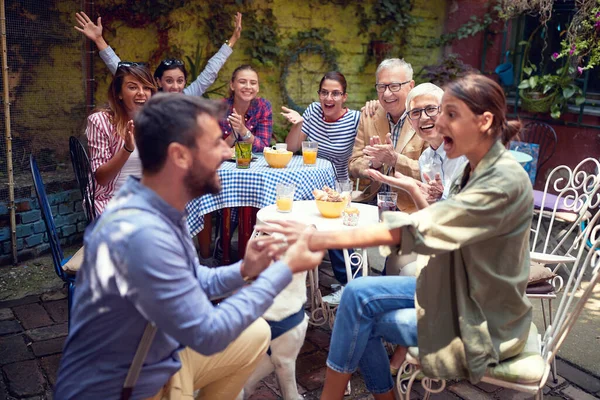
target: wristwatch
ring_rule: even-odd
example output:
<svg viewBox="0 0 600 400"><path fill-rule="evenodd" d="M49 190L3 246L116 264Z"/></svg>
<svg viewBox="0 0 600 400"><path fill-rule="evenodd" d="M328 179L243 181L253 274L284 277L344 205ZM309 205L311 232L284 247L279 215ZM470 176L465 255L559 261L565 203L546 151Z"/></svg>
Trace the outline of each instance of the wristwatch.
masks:
<svg viewBox="0 0 600 400"><path fill-rule="evenodd" d="M251 139L249 138L253 135L252 134L248 129L245 135L240 137L241 140L246 140Z"/></svg>

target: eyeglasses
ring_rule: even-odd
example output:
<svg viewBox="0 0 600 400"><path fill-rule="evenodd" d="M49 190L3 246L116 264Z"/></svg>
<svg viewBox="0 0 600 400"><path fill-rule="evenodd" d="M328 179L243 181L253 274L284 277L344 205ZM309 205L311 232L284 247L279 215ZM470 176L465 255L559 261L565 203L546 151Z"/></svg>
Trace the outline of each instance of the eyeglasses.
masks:
<svg viewBox="0 0 600 400"><path fill-rule="evenodd" d="M440 106L433 106L431 105L424 108L414 109L408 111L408 115L409 119L413 120L417 120L421 118L422 114L422 112L425 112L426 116L431 117L438 115L440 112Z"/></svg>
<svg viewBox="0 0 600 400"><path fill-rule="evenodd" d="M377 92L380 93L384 93L388 87L391 92L397 92L401 90L402 85L404 85L409 83L412 81L408 81L399 83L397 82L393 82L389 84L379 84L379 83L374 85Z"/></svg>
<svg viewBox="0 0 600 400"><path fill-rule="evenodd" d="M183 61L182 61L178 59L166 59L161 61L161 65L163 65L166 67L168 67L172 65L178 66L182 66L184 65Z"/></svg>
<svg viewBox="0 0 600 400"><path fill-rule="evenodd" d="M128 68L131 67L145 67L148 65L145 63L140 62L120 61L117 66L117 69L124 67Z"/></svg>
<svg viewBox="0 0 600 400"><path fill-rule="evenodd" d="M334 91L330 92L326 90L323 89L318 91L317 92L319 96L319 97L324 99L328 97L331 93L331 97L335 100L339 100L344 94L344 92L340 91Z"/></svg>

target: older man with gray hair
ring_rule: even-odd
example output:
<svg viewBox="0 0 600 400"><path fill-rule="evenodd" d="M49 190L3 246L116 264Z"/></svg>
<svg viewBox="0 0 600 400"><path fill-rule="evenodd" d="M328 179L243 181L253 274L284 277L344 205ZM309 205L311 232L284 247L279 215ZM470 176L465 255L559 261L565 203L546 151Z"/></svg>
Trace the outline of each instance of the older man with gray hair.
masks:
<svg viewBox="0 0 600 400"><path fill-rule="evenodd" d="M376 88L380 105L376 113L372 116L367 112L363 110L358 128L352 155L349 162L349 170L352 177L368 179L365 171L372 168L378 170L387 175L393 175L396 171L420 180L420 172L418 158L427 146L425 142L417 135L409 123L406 123L405 104L407 95L414 86L412 66L402 59L392 58L381 62L376 71ZM397 189L391 189L399 192L397 203L399 211L412 212L417 209L412 199L405 191ZM380 182L373 182L356 201L371 201L380 190L382 186Z"/></svg>

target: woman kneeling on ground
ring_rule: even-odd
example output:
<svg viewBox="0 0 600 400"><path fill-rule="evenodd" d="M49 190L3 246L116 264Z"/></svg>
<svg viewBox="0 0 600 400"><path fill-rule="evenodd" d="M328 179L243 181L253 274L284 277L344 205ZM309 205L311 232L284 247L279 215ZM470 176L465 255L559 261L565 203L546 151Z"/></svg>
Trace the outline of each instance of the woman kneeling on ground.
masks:
<svg viewBox="0 0 600 400"><path fill-rule="evenodd" d="M506 102L503 90L497 83L481 75L471 75L448 84L442 102L442 110L436 125L444 140L444 149L449 159L465 155L469 162L452 183L448 198L409 215L401 212L385 212L383 223L365 228L335 232L314 232L308 243L312 251L334 248L369 247L380 245L394 246L394 253L418 253L418 277L396 276L366 277L349 282L342 296L332 334L325 384L321 399L342 399L350 375L360 367L367 387L379 399L394 399L393 384L383 340L404 346L418 346L422 370L426 376L443 379L468 379L475 383L482 379L487 367L519 354L523 350L531 325L531 306L525 294L529 270L529 231L533 209L532 188L526 173L502 145L518 134L520 123L506 120ZM299 223L283 222L262 226L262 232L283 232L292 243L302 228Z"/></svg>

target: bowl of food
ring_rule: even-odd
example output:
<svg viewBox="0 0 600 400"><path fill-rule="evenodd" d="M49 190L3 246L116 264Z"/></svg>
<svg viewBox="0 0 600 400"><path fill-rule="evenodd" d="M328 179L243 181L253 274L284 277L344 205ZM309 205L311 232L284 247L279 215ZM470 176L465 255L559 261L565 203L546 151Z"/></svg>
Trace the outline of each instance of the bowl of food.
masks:
<svg viewBox="0 0 600 400"><path fill-rule="evenodd" d="M349 199L341 195L336 191L326 186L321 190L317 189L313 191L317 207L322 216L326 218L339 218L346 207Z"/></svg>
<svg viewBox="0 0 600 400"><path fill-rule="evenodd" d="M288 164L292 158L293 154L291 151L280 149L265 148L263 151L263 154L268 165L273 168L285 168Z"/></svg>

